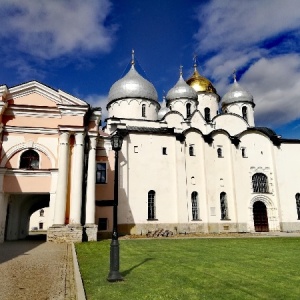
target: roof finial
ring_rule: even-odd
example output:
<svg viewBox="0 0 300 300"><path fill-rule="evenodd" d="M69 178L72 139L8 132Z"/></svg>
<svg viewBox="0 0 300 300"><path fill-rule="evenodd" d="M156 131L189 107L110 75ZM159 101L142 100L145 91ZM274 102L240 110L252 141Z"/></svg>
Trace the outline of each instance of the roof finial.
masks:
<svg viewBox="0 0 300 300"><path fill-rule="evenodd" d="M234 69L233 72L233 76L234 82L237 82L236 77L236 69Z"/></svg>
<svg viewBox="0 0 300 300"><path fill-rule="evenodd" d="M194 66L195 71L197 68L197 56L195 53L193 56Z"/></svg>
<svg viewBox="0 0 300 300"><path fill-rule="evenodd" d="M183 70L183 66L181 65L180 65L180 74L181 78L183 74L182 68Z"/></svg>
<svg viewBox="0 0 300 300"><path fill-rule="evenodd" d="M134 66L135 64L134 50L133 48L132 51L132 58L131 65Z"/></svg>

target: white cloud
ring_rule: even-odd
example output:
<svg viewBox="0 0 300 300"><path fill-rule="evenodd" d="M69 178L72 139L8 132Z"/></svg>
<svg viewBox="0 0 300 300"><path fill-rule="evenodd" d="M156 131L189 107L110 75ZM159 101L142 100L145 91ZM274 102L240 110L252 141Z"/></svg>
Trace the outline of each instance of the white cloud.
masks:
<svg viewBox="0 0 300 300"><path fill-rule="evenodd" d="M1 29L0 36L7 39L16 41L15 45L18 50L44 59L50 59L72 53L81 53L84 51L100 51L105 52L110 50L114 37L115 28L106 26L105 21L111 10L111 5L109 0L91 0L87 1L77 0L67 0L63 1L57 0L41 0L37 1L25 0L2 0L0 8Z"/></svg>
<svg viewBox="0 0 300 300"><path fill-rule="evenodd" d="M254 97L254 101L256 104L255 112L256 120L257 125L265 125L278 126L299 118L300 114L300 71L300 55L291 54L268 59L262 58L250 67L241 80L242 86L248 90Z"/></svg>
<svg viewBox="0 0 300 300"><path fill-rule="evenodd" d="M211 55L205 63L205 75L214 80L215 85L221 97L228 89L228 80L232 73L233 69L241 70L245 72L240 80L243 87L254 95L256 104L256 124L262 126L275 126L290 122L298 118L300 114L299 100L300 90L299 84L300 80L300 58L293 46L293 41L287 37L287 33L296 34L300 30L299 0L290 0L284 1L278 0L268 1L254 0L250 1L228 0L214 0L203 6L200 6L196 14L200 24L198 32L194 37L197 42L198 53L207 53ZM279 36L283 36L287 39L284 44L284 49L277 45L269 43L269 47L265 47L267 41L276 40Z"/></svg>

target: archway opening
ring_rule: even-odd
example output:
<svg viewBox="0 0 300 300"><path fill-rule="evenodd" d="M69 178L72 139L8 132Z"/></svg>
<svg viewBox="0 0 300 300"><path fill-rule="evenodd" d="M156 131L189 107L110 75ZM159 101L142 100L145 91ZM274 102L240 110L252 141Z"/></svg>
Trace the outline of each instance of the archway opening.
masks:
<svg viewBox="0 0 300 300"><path fill-rule="evenodd" d="M44 210L44 215L46 207L49 207L50 198L50 194L10 194L9 199L9 207L7 216L6 231L5 240L10 241L14 240L18 240L32 237L30 227L30 217L34 212ZM39 236L35 235L34 239L39 239L46 240L46 231L43 232L40 232ZM43 228L45 228L45 225L49 223L43 222ZM38 229L39 227L41 222L38 222Z"/></svg>
<svg viewBox="0 0 300 300"><path fill-rule="evenodd" d="M254 227L256 232L268 232L269 230L268 217L267 212L267 208L265 204L261 201L256 201L253 205L253 211Z"/></svg>

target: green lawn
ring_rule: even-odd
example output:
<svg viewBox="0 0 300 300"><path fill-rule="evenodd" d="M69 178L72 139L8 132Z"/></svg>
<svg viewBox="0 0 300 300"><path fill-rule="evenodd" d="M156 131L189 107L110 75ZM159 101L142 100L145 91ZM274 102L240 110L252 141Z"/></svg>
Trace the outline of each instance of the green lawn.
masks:
<svg viewBox="0 0 300 300"><path fill-rule="evenodd" d="M109 257L110 241L93 242L76 244L76 249L86 292L88 300L123 299L121 300L149 299L153 300L160 299L184 300L195 299L237 299L241 300L248 299L300 299L300 238L211 238L189 239L168 239L152 239L120 240L120 271L126 281L114 283L110 283L106 280L109 270Z"/></svg>

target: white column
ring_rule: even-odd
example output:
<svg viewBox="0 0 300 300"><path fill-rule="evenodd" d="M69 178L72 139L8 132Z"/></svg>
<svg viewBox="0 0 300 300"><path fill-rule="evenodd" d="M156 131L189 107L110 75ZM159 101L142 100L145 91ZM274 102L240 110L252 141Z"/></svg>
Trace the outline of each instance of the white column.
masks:
<svg viewBox="0 0 300 300"><path fill-rule="evenodd" d="M69 224L81 224L81 216L82 194L83 169L84 149L84 133L80 132L75 134L75 141L74 158L72 162L74 167L72 178L72 188L70 208L70 219Z"/></svg>
<svg viewBox="0 0 300 300"><path fill-rule="evenodd" d="M86 224L95 224L95 195L96 173L96 151L97 137L92 136L94 137L90 137L90 145L88 163L88 171L87 182L86 201Z"/></svg>
<svg viewBox="0 0 300 300"><path fill-rule="evenodd" d="M59 161L58 168L59 166L58 177L56 195L55 207L54 222L55 225L65 225L66 202L68 183L68 178L69 156L69 132L61 132L59 140Z"/></svg>

